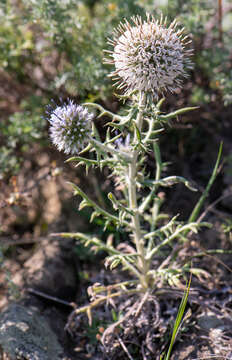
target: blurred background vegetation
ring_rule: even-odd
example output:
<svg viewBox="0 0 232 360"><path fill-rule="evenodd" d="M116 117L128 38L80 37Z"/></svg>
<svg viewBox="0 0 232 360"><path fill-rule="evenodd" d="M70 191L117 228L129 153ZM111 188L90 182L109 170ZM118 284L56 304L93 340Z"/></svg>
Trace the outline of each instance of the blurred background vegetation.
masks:
<svg viewBox="0 0 232 360"><path fill-rule="evenodd" d="M183 91L177 97L168 97L168 104L173 108L176 104L201 105L202 121L207 118L213 129L218 132L221 126L215 122L223 122L223 112L228 113L227 107L232 103L232 26L232 3L227 0L127 0L116 0L112 1L100 0L0 0L0 107L1 111L0 134L0 179L8 178L18 173L23 159L36 143L36 149L48 146L47 124L43 117L45 105L54 99L71 97L81 102L85 100L102 102L107 107L119 107L108 75L110 67L102 64L103 50L107 48L107 38L111 36L113 28L124 18L137 14L143 15L147 11L159 17L162 11L170 22L176 17L192 35L194 47L194 59L195 67L189 80L185 83ZM197 127L202 125L196 118L192 136L196 133Z"/></svg>
<svg viewBox="0 0 232 360"><path fill-rule="evenodd" d="M72 164L64 165L65 155L60 153L50 144L44 108L53 100L72 98L77 102L96 101L111 111L123 111L124 104L120 103L113 88L111 79L107 76L112 69L102 61L104 56L103 50L108 48L107 40L119 22L136 14L143 16L148 12L159 18L162 12L171 21L175 18L186 28L186 32L191 34L194 51L194 68L178 95L167 95L163 111L170 111L184 106L199 105L199 109L176 120L161 139L161 145L164 161L171 161L170 173L185 176L196 182L201 190L205 187L212 171L220 141L224 142L225 173L218 178L210 202L223 195L223 185L231 183L232 164L231 125L232 89L232 5L230 0L112 0L0 0L0 184L1 188L0 201L0 209L5 208L0 218L2 235L12 234L23 235L28 232L36 236L50 231L49 224L56 222L62 212L65 218L62 229L67 231L76 230L76 221L70 215L71 207L76 217L76 205L65 204L67 196L64 190L64 183L50 185L48 180L56 178L62 168L67 179L81 184L103 207L107 205L106 193L111 185L109 179L102 181L102 175L95 171L92 176L86 177L82 170L74 170ZM168 212L176 213L183 209L186 217L190 212L195 201L192 194L185 194L181 188L169 197ZM95 119L100 133L104 133L107 119ZM148 170L155 173L153 157L148 155ZM82 212L88 223L90 214ZM104 180L109 173L104 168ZM70 189L66 188L70 200L71 196ZM92 226L102 227L100 223ZM40 185L45 179L45 185Z"/></svg>
<svg viewBox="0 0 232 360"><path fill-rule="evenodd" d="M124 19L137 14L144 16L147 11L158 18L163 13L170 23L175 18L186 28L186 32L191 34L194 51L193 61L194 67L183 87L176 96L168 93L162 111L170 111L186 106L199 106L199 109L182 116L170 125L160 139L163 161L170 164L165 174L183 176L196 183L200 191L195 194L178 185L171 193L168 189L161 193L163 199L166 194L169 201L164 203L164 211L174 215L180 212L180 219L188 217L211 176L220 142L224 142L223 149L224 165L206 201L205 207L216 200L218 205L210 214L209 221L216 226L207 236L201 235L201 247L231 249L232 238L231 203L232 187L232 118L232 0L20 0L0 0L0 270L4 269L11 295L16 293L15 287L3 265L3 254L22 265L31 255L31 248L50 232L91 232L106 241L112 237L119 243L126 235L112 227L103 232L103 220L97 217L89 227L91 211L87 208L79 212L77 202L64 180L72 181L84 189L87 194L104 208L108 206L107 192L112 186L108 170L104 168L103 174L90 169L87 177L82 168L75 169L72 163L64 164L66 157L60 153L50 144L47 121L44 117L46 105L69 97L77 102L96 101L111 111L123 111L124 105L118 99L108 74L113 69L103 63L103 49L108 49L107 38L111 38L113 29ZM75 249L79 262L83 262L78 276L87 282L92 276L88 262L95 263L98 273L99 263L83 245L77 245ZM209 258L208 267L214 274L221 271L218 262ZM151 174L155 174L153 157L147 154L147 169ZM104 133L107 117L95 120L100 133ZM7 268L16 274L19 270L9 262ZM198 260L202 267L202 258ZM216 233L221 229L222 235Z"/></svg>

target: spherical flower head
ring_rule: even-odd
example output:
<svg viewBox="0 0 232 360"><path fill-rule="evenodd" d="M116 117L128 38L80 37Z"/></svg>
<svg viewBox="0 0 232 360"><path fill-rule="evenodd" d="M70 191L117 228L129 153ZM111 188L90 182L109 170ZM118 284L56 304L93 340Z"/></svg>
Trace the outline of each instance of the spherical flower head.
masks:
<svg viewBox="0 0 232 360"><path fill-rule="evenodd" d="M57 106L54 108L50 106L48 109L47 114L48 114L47 118L51 125L50 130L50 136L53 143L58 149L59 151L63 151L67 154L76 154L80 152L88 143L90 138L91 130L91 122L93 118L93 114L88 112L87 108L80 105L75 104L72 100L67 100L69 101L61 106Z"/></svg>
<svg viewBox="0 0 232 360"><path fill-rule="evenodd" d="M162 18L158 21L154 17L147 14L146 21L143 21L139 15L132 18L132 26L128 21L122 22L115 31L113 40L109 40L109 43L114 46L114 50L110 52L110 59L105 59L106 63L114 64L116 69L109 75L115 80L117 80L116 85L121 89L126 89L127 93L138 91L151 94L155 98L167 91L175 92L182 84L183 78L188 76L186 70L191 69L192 64L189 58L192 54L192 50L186 49L186 45L191 42L188 37L184 35L184 28L176 30L177 24L175 19L168 28Z"/></svg>

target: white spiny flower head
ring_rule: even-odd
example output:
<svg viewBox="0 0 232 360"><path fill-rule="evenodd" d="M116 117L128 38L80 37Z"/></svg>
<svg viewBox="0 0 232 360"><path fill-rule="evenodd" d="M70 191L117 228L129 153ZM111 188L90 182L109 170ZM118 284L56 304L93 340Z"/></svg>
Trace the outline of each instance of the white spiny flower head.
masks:
<svg viewBox="0 0 232 360"><path fill-rule="evenodd" d="M56 107L49 106L47 110L47 120L51 123L50 130L50 136L53 143L58 149L59 151L63 151L67 154L76 154L80 152L88 143L90 138L91 130L91 123L94 115L88 112L87 108L83 106L75 104L73 100L69 100L61 106L56 105Z"/></svg>
<svg viewBox="0 0 232 360"><path fill-rule="evenodd" d="M158 95L168 91L174 92L181 87L183 79L188 76L186 71L192 68L192 63L189 58L192 54L192 50L185 48L191 41L188 36L184 36L184 28L176 29L178 24L175 19L167 28L166 21L161 16L160 20L156 20L153 16L147 14L145 22L140 16L131 17L131 25L126 19L125 22L120 24L114 32L114 36L113 40L109 39L109 44L113 45L114 51L107 51L110 55L110 59L105 59L105 63L115 64L115 70L109 75L116 81L115 85L120 89L125 89L128 94L134 91L139 91L149 94L158 99Z"/></svg>

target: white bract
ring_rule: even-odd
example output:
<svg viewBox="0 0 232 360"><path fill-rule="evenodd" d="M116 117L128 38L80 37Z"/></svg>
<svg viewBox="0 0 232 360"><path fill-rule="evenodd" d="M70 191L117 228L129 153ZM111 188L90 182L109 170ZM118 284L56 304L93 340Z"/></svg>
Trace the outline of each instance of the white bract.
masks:
<svg viewBox="0 0 232 360"><path fill-rule="evenodd" d="M63 104L62 106L57 106L55 109L49 108L48 113L48 120L51 124L50 129L50 136L53 143L57 147L59 151L63 151L67 154L76 154L82 150L88 143L91 132L91 123L94 115L88 112L87 108L80 105L75 104L72 100L68 100L67 104Z"/></svg>
<svg viewBox="0 0 232 360"><path fill-rule="evenodd" d="M132 18L133 26L127 21L123 24L121 23L115 31L113 40L109 40L109 43L114 46L114 50L109 52L111 59L105 59L107 63L115 64L115 70L110 74L120 89L125 88L128 93L135 90L143 92L150 93L157 98L159 94L169 91L174 92L177 88L181 87L183 78L187 77L187 70L193 67L189 57L193 51L185 48L187 44L191 42L188 37L183 34L184 28L176 30L177 24L176 19L166 28L166 20L163 22L162 18L158 21L148 14L145 22L138 16Z"/></svg>

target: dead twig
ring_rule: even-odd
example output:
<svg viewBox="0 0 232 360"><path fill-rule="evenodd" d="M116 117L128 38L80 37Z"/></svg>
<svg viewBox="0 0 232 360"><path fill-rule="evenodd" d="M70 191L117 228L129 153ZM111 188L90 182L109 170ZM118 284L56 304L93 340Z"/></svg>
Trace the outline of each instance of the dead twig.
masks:
<svg viewBox="0 0 232 360"><path fill-rule="evenodd" d="M212 210L214 206L224 199L228 197L232 196L232 192L228 192L230 193L220 196L219 198L209 205L207 207L205 210L198 219L197 222L198 223L200 223L204 217L205 217L208 212Z"/></svg>
<svg viewBox="0 0 232 360"><path fill-rule="evenodd" d="M141 302L140 303L137 310L135 314L135 317L139 317L138 316L144 304L148 298L149 294L148 290L144 295Z"/></svg>
<svg viewBox="0 0 232 360"><path fill-rule="evenodd" d="M117 340L118 338L119 343L123 349L124 351L127 355L130 360L134 360L133 359L125 345L120 337L117 335Z"/></svg>
<svg viewBox="0 0 232 360"><path fill-rule="evenodd" d="M102 344L104 345L105 343L105 339L108 334L113 332L116 327L118 326L128 318L133 312L138 305L139 301L136 301L129 311L120 319L116 322L112 324L105 330L101 339Z"/></svg>
<svg viewBox="0 0 232 360"><path fill-rule="evenodd" d="M27 291L28 293L44 298L60 304L74 308L78 307L77 306L76 304L72 302L68 302L64 300L58 298L47 294L43 292L30 288L28 288Z"/></svg>
<svg viewBox="0 0 232 360"><path fill-rule="evenodd" d="M40 237L27 239L23 239L9 240L8 238L4 237L0 237L0 241L1 247L5 247L7 248L11 246L24 245L38 243L48 238L46 237ZM51 240L53 240L52 238Z"/></svg>

